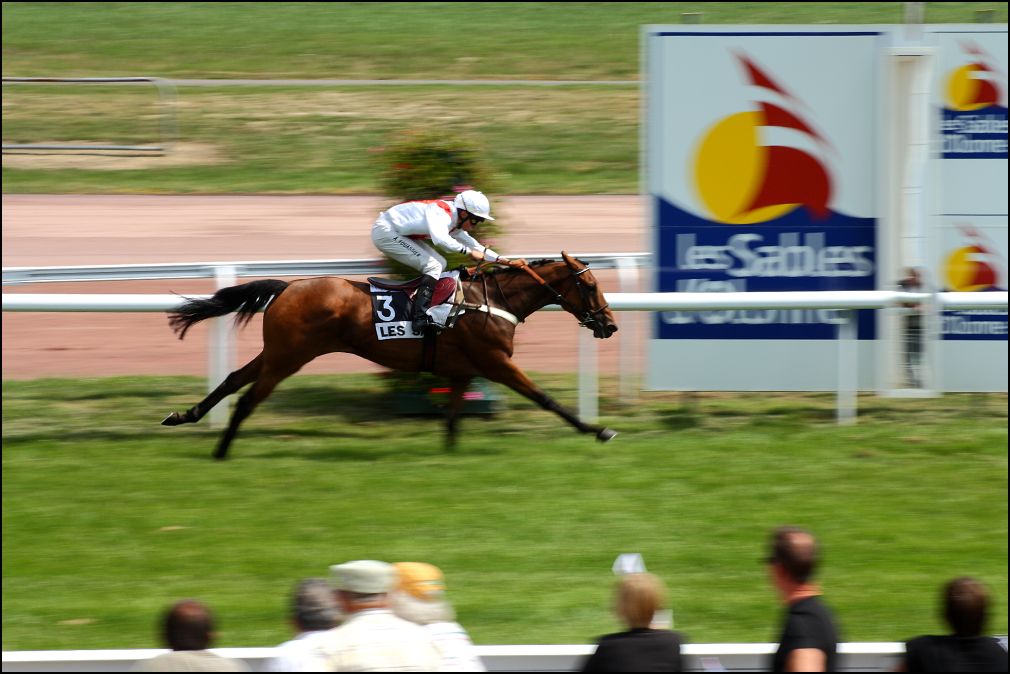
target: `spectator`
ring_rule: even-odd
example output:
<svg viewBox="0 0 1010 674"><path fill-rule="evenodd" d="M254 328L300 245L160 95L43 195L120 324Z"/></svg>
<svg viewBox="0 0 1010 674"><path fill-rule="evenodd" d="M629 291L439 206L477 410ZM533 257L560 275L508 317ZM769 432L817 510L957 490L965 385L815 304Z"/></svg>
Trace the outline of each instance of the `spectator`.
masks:
<svg viewBox="0 0 1010 674"><path fill-rule="evenodd" d="M245 672L250 671L247 665L242 661L222 657L208 651L215 638L213 615L204 604L195 600L187 599L178 602L171 607L164 617L162 635L164 642L173 651L138 663L131 671L142 672Z"/></svg>
<svg viewBox="0 0 1010 674"><path fill-rule="evenodd" d="M836 647L839 637L832 613L822 601L820 587L812 580L819 562L818 546L813 534L796 527L779 527L772 532L770 554L767 560L773 583L788 608L779 640L779 647L772 660L772 672L810 672L837 671Z"/></svg>
<svg viewBox="0 0 1010 674"><path fill-rule="evenodd" d="M654 629L652 623L656 612L665 606L665 588L657 577L649 573L628 573L619 578L616 589L615 612L627 627L626 631L603 636L599 640L595 652L585 661L582 672L682 672L681 646L683 638L678 633L665 629Z"/></svg>
<svg viewBox="0 0 1010 674"><path fill-rule="evenodd" d="M942 636L920 636L907 642L904 666L898 671L921 672L1008 672L1008 654L1005 648L994 638L983 635L988 617L989 599L988 592L981 582L968 576L949 581L945 586L942 595L943 617L954 633Z"/></svg>
<svg viewBox="0 0 1010 674"><path fill-rule="evenodd" d="M398 574L396 586L390 594L390 602L394 613L400 617L422 626L431 636L441 654L440 671L459 672L482 672L486 670L469 636L463 627L455 621L455 611L445 596L445 585L443 573L435 565L415 562L402 562L393 565Z"/></svg>
<svg viewBox="0 0 1010 674"><path fill-rule="evenodd" d="M312 578L299 582L293 594L290 620L297 634L294 638L277 647L275 656L266 664L267 671L282 672L302 672L319 671L324 665L320 648L323 635L339 623L339 610L333 588L326 579Z"/></svg>
<svg viewBox="0 0 1010 674"><path fill-rule="evenodd" d="M440 654L431 636L421 627L394 615L389 607L388 596L395 579L395 571L391 565L380 561L362 560L331 566L338 587L337 598L345 618L344 623L328 632L321 638L325 661L324 669L331 671L437 671L441 660Z"/></svg>
<svg viewBox="0 0 1010 674"><path fill-rule="evenodd" d="M903 330L904 362L906 385L911 388L920 388L922 384L923 322L923 312L921 304L917 302L910 302L901 304L905 311L903 316L902 326ZM922 292L923 288L922 280L919 268L911 267L906 270L905 277L897 284L900 290L906 292Z"/></svg>

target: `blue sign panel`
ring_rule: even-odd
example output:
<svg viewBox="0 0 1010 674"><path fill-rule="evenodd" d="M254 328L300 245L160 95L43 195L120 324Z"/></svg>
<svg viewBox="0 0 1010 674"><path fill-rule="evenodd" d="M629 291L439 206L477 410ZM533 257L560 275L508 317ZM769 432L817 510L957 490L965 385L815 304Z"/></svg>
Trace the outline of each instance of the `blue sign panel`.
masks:
<svg viewBox="0 0 1010 674"><path fill-rule="evenodd" d="M832 213L814 225L809 214L800 208L772 221L743 226L714 223L689 213L659 197L656 201L659 227L657 278L658 292L769 292L847 290L874 290L876 285L875 220ZM727 310L723 311L665 312L657 317L656 337L662 339L836 339L839 316L836 310ZM858 338L874 338L874 312L860 311Z"/></svg>

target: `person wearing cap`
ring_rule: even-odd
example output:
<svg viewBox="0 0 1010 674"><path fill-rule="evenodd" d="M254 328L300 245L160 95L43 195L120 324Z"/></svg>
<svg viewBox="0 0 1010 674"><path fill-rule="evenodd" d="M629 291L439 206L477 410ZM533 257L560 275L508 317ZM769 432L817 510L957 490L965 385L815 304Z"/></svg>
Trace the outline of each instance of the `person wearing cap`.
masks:
<svg viewBox="0 0 1010 674"><path fill-rule="evenodd" d="M388 594L394 585L396 573L391 564L373 560L358 560L330 567L335 579L338 602L345 616L344 623L323 634L321 645L324 671L438 671L442 657L431 636L419 626L395 615L389 607Z"/></svg>
<svg viewBox="0 0 1010 674"><path fill-rule="evenodd" d="M457 672L482 672L486 670L468 634L462 626L455 621L455 611L446 598L444 576L439 568L431 564L416 562L401 562L393 565L397 573L397 582L390 594L390 603L395 614L422 626L432 637L441 654L440 671Z"/></svg>
<svg viewBox="0 0 1010 674"><path fill-rule="evenodd" d="M385 255L422 273L421 282L415 294L412 318L413 328L419 332L432 323L426 312L430 305L435 285L446 265L446 259L431 246L466 255L477 261L490 261L508 265L513 263L476 240L469 232L485 221L495 221L490 212L490 203L484 193L474 190L465 190L451 199L418 200L401 203L380 213L373 226L371 235L374 245Z"/></svg>
<svg viewBox="0 0 1010 674"><path fill-rule="evenodd" d="M296 586L292 597L290 621L297 633L296 637L278 646L275 650L275 655L266 664L266 671L281 672L305 672L318 671L324 666L321 649L322 635L337 625L339 621L340 614L333 588L325 578L310 578L301 581Z"/></svg>

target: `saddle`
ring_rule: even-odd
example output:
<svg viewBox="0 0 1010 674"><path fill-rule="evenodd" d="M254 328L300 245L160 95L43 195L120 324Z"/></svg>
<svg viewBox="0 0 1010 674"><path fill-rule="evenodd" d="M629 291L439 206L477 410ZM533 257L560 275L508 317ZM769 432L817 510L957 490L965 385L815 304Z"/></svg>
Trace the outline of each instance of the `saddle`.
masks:
<svg viewBox="0 0 1010 674"><path fill-rule="evenodd" d="M388 290L401 291L412 298L423 277L421 276L405 281L398 281L368 276L367 280L372 286ZM437 280L433 294L431 306L435 307L450 300L455 292L457 284L453 277L442 277Z"/></svg>

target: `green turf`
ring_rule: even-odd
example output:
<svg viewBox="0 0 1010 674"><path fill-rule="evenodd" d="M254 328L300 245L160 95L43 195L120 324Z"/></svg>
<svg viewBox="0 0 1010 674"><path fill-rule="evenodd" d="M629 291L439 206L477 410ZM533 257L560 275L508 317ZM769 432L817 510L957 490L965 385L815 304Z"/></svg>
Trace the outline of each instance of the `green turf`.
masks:
<svg viewBox="0 0 1010 674"><path fill-rule="evenodd" d="M905 2L766 2L758 3L528 2L224 3L186 2L62 3L16 2L3 4L3 75L70 76L155 75L176 78L452 79L480 78L589 80L638 78L640 25L681 23L683 12L700 12L705 23L722 24L801 23L902 23ZM993 10L993 21L1007 21L1007 4L1000 2L927 3L925 18L930 23L972 23L979 9Z"/></svg>
<svg viewBox="0 0 1010 674"><path fill-rule="evenodd" d="M3 4L3 73L8 76L157 76L169 78L468 79L637 80L640 73L640 25L679 22L683 12L702 12L704 21L715 24L790 23L901 23L903 3L17 3ZM482 147L504 193L568 194L635 193L639 190L639 94L635 85L563 87L384 87L179 89L177 112L180 146L192 163L142 168L127 164L102 171L92 166L67 168L47 158L3 170L4 193L381 193L382 148L401 132L430 128L449 135L464 133ZM4 142L8 143L82 142L116 144L155 144L159 137L158 98L151 87L4 85ZM978 9L994 9L994 21L1007 21L1006 3L927 3L927 22L972 22Z"/></svg>
<svg viewBox="0 0 1010 674"><path fill-rule="evenodd" d="M287 381L244 426L227 463L209 460L218 432L206 426L160 427L165 412L185 409L204 394L197 378L130 378L3 382L3 629L5 650L153 647L155 618L167 603L187 595L204 599L219 613L223 646L269 646L286 638L285 601L292 584L301 577L324 575L329 564L355 558L429 561L442 567L461 619L477 643L586 643L617 626L609 611L612 561L621 552L637 552L670 586L676 624L694 643L773 641L779 611L760 560L769 528L786 522L811 527L826 550L823 580L847 641L891 641L941 629L934 610L939 586L953 575L972 574L988 582L997 599L990 631L1007 632L1007 395L949 395L933 400L860 399L858 425L839 428L834 422L833 396L824 394L758 395L644 393L634 406L615 401L616 381L603 381L602 419L621 434L606 446L576 434L548 414L509 394L509 410L493 419L467 418L457 452L443 452L437 419L388 418L384 384L376 376L299 376ZM575 403L574 376L535 377L569 406Z"/></svg>
<svg viewBox="0 0 1010 674"><path fill-rule="evenodd" d="M281 88L252 87L235 89L183 89L177 118L182 142L202 153L199 164L126 170L51 169L52 155L33 157L33 169L3 169L4 192L135 193L378 193L381 172L386 168L382 148L404 131L424 129L436 118L445 134L474 138L506 193L634 193L638 187L638 96L636 88L571 87L544 93L544 89L481 88L479 106L458 108L458 90L431 87ZM87 142L155 144L159 139L157 97L151 88L106 88L103 96L80 87L4 90L12 104L5 110L4 139L10 142ZM57 120L50 111L62 110Z"/></svg>

